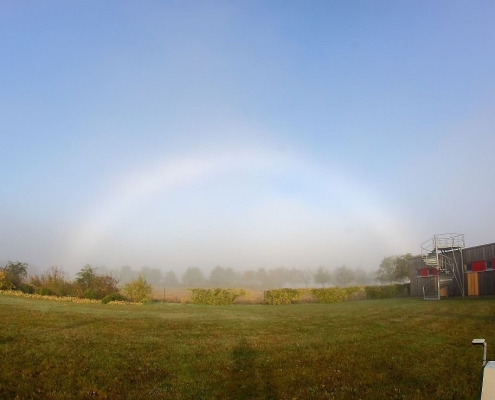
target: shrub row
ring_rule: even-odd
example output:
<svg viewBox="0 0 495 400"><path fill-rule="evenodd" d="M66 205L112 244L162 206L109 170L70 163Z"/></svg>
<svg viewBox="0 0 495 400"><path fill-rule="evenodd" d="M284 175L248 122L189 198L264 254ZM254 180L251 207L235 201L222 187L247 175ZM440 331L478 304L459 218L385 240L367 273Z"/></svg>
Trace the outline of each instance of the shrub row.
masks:
<svg viewBox="0 0 495 400"><path fill-rule="evenodd" d="M321 303L336 303L351 300L380 299L409 296L410 283L405 284L396 284L384 286L360 286L341 288L337 287L327 288L301 289L278 289L265 291L264 298L264 303L274 305L287 304L291 304L299 302L308 302L315 301ZM301 301L302 297L306 300Z"/></svg>
<svg viewBox="0 0 495 400"><path fill-rule="evenodd" d="M283 289L279 289L269 290L264 292L264 303L273 305L290 304L297 302L301 297L303 295L307 293L307 289L293 289L285 288Z"/></svg>
<svg viewBox="0 0 495 400"><path fill-rule="evenodd" d="M404 284L398 284L382 286L366 286L365 289L367 299L380 299L389 298L409 296L410 292L410 283Z"/></svg>
<svg viewBox="0 0 495 400"><path fill-rule="evenodd" d="M327 288L299 289L284 288L265 291L263 300L264 304L276 305L313 302L324 303L336 303L350 300L379 299L409 296L409 284L396 284L384 286L360 286L341 288L337 287ZM225 289L217 288L213 289L195 288L189 288L192 294L191 299L192 304L211 305L230 305L236 300L248 294L245 289ZM43 290L39 290L35 293L30 293L29 287L23 287L24 291L6 290L0 290L0 294L8 294L18 296L84 303L125 304L140 304L144 301L129 302L119 293L112 293L100 300L65 296L55 296Z"/></svg>
<svg viewBox="0 0 495 400"><path fill-rule="evenodd" d="M351 287L341 288L337 287L329 288L299 289L288 289L288 288L265 291L264 298L264 303L272 305L289 304L300 302L302 302L336 303L351 300L365 299L364 287L358 286L360 287Z"/></svg>
<svg viewBox="0 0 495 400"><path fill-rule="evenodd" d="M223 289L219 288L211 289L193 288L189 289L192 293L192 300L191 298L193 304L210 305L229 305L233 303L236 299L246 295L247 291L243 289Z"/></svg>
<svg viewBox="0 0 495 400"><path fill-rule="evenodd" d="M33 294L25 293L21 291L13 290L0 290L0 294L9 295L28 298L50 300L72 302L76 303L105 304L134 304L132 305L143 304L141 303L136 303L125 301L123 297L118 293L106 296L105 298L101 300L82 298L75 297L65 296L43 295L38 293Z"/></svg>
<svg viewBox="0 0 495 400"><path fill-rule="evenodd" d="M364 287L358 286L360 287L350 287L342 288L336 287L332 288L312 289L310 291L311 295L315 297L320 303L336 303L345 301L350 300L365 299L364 292Z"/></svg>

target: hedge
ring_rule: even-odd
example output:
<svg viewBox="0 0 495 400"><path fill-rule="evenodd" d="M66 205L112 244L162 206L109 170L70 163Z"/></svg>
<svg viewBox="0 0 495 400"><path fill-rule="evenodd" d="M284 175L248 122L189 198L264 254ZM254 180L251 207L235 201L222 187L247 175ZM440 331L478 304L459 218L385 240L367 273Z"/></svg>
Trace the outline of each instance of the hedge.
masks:
<svg viewBox="0 0 495 400"><path fill-rule="evenodd" d="M243 289L228 289L216 288L212 289L194 288L189 289L192 293L192 303L196 304L207 305L230 305L238 298L246 295L247 291Z"/></svg>
<svg viewBox="0 0 495 400"><path fill-rule="evenodd" d="M264 303L272 305L291 304L299 300L302 295L305 291L305 289L294 289L285 288L281 289L268 290L264 292Z"/></svg>
<svg viewBox="0 0 495 400"><path fill-rule="evenodd" d="M367 299L381 299L388 298L401 297L408 296L410 292L410 283L404 284L398 284L379 286L366 286L365 289Z"/></svg>
<svg viewBox="0 0 495 400"><path fill-rule="evenodd" d="M364 287L348 287L344 288L334 287L332 288L311 289L311 294L321 303L336 303L346 301L352 299L364 298Z"/></svg>

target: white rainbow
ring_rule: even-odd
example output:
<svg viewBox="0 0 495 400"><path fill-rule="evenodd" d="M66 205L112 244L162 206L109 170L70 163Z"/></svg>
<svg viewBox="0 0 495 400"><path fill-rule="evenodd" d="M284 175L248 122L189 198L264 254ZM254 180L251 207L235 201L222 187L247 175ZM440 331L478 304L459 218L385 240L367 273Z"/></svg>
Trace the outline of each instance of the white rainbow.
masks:
<svg viewBox="0 0 495 400"><path fill-rule="evenodd" d="M138 210L142 205L158 196L162 199L168 195L178 193L199 183L224 177L256 173L276 179L280 176L289 177L293 176L307 181L312 186L318 186L317 191L329 193L346 204L347 213L354 216L371 236L394 247L401 248L404 243L411 243L399 219L380 207L381 199L376 193L365 185L351 180L340 171L323 166L318 166L303 157L279 152L268 152L255 149L234 152L208 153L198 154L182 157L172 157L145 167L121 178L92 204L81 224L70 238L70 258L80 260L79 263L84 263L114 231L115 227L130 213Z"/></svg>

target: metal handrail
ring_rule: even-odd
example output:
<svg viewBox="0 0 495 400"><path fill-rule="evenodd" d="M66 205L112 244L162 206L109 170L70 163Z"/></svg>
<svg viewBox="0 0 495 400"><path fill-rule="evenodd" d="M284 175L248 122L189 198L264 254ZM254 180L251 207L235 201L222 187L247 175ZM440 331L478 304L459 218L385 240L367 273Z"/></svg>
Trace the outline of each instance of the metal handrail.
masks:
<svg viewBox="0 0 495 400"><path fill-rule="evenodd" d="M432 252L436 251L439 247L443 248L447 248L449 247L453 249L464 248L465 246L464 235L456 233L446 233L442 234L436 234L433 238L426 241L421 244L421 248L423 257Z"/></svg>
<svg viewBox="0 0 495 400"><path fill-rule="evenodd" d="M462 250L465 246L464 235L456 233L444 233L434 235L433 238L426 241L421 244L421 254L424 261L427 265L438 269L439 271L452 272L455 280L464 297L464 284L462 268ZM446 251L453 251L459 249L461 256L460 266L457 265L457 260L454 254L452 255L453 259L452 260L443 253Z"/></svg>

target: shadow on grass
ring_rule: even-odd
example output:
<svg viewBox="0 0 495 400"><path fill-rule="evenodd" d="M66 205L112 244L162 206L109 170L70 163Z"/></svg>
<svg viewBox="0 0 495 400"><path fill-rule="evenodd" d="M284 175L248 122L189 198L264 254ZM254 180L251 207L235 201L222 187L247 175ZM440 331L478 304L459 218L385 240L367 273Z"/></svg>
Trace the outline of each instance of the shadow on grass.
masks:
<svg viewBox="0 0 495 400"><path fill-rule="evenodd" d="M1 338L0 339L0 345L9 343L14 341L15 340L13 336L7 336L9 337Z"/></svg>
<svg viewBox="0 0 495 400"><path fill-rule="evenodd" d="M275 389L272 384L270 371L258 370L256 361L257 355L256 351L252 348L245 338L242 338L236 347L234 348L232 353L233 367L227 383L227 387L231 397L239 400L250 399L274 399L278 398Z"/></svg>

